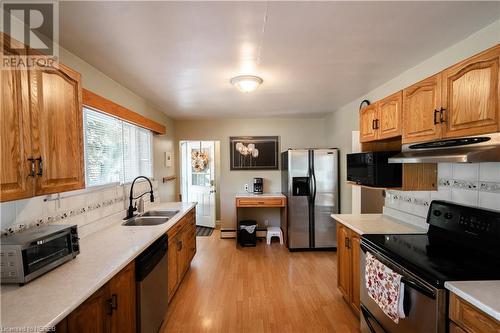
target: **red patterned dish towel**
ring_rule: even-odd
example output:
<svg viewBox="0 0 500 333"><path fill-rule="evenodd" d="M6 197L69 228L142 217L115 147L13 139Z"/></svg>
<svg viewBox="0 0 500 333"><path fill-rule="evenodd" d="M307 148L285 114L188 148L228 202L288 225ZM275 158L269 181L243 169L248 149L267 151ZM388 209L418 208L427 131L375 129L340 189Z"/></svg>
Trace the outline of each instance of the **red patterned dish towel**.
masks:
<svg viewBox="0 0 500 333"><path fill-rule="evenodd" d="M378 305L388 317L396 323L398 323L400 318L405 318L405 314L403 308L404 285L401 281L401 275L393 271L379 261L371 254L367 252L366 258L365 281L368 294Z"/></svg>

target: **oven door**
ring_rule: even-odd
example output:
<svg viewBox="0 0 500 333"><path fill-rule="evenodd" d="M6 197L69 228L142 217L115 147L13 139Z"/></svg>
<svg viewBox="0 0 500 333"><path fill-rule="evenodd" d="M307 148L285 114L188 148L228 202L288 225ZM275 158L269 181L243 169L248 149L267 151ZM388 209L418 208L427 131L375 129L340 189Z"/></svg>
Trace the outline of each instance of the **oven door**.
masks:
<svg viewBox="0 0 500 333"><path fill-rule="evenodd" d="M22 250L22 254L24 274L24 282L27 282L57 266L73 257L72 239L70 229L67 229L53 235L49 238L32 242L27 247Z"/></svg>
<svg viewBox="0 0 500 333"><path fill-rule="evenodd" d="M361 333L394 333L398 332L411 333L435 332L437 333L446 332L446 292L442 289L437 289L424 282L372 248L365 243L362 243L361 260L360 264L361 274L360 282L361 314ZM400 318L397 324L386 315L376 303L368 294L365 281L365 272L366 254L367 250L381 262L388 267L402 276L402 281L405 285L404 302L405 318Z"/></svg>

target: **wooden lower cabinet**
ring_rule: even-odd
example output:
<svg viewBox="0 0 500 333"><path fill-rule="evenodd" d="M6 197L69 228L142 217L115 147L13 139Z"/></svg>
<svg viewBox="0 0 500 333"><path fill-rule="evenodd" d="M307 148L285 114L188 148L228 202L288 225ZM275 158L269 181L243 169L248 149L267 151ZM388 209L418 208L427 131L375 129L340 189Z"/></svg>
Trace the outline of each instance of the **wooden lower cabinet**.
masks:
<svg viewBox="0 0 500 333"><path fill-rule="evenodd" d="M189 268L192 259L196 252L196 235L195 214L195 210L194 208L184 216L178 223L178 227L172 228L167 232L169 249L168 247L168 294L169 302L172 300L185 274Z"/></svg>
<svg viewBox="0 0 500 333"><path fill-rule="evenodd" d="M449 300L449 313L450 325L449 329L450 333L493 333L500 333L500 321L499 321L485 313L466 301L452 293L450 293Z"/></svg>
<svg viewBox="0 0 500 333"><path fill-rule="evenodd" d="M115 276L105 285L101 288L56 326L56 332L85 333L91 332L96 333L136 333L136 298L135 275L135 263L132 262Z"/></svg>
<svg viewBox="0 0 500 333"><path fill-rule="evenodd" d="M360 306L360 236L356 233L343 225L337 222L337 262L338 288L341 292L344 298L358 316L359 316Z"/></svg>

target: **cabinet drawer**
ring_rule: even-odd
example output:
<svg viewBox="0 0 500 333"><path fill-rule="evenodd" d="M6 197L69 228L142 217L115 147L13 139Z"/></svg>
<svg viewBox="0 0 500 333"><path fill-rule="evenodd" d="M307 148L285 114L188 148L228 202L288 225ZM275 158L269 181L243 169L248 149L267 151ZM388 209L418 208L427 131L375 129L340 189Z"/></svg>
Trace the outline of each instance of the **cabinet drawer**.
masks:
<svg viewBox="0 0 500 333"><path fill-rule="evenodd" d="M167 237L170 239L174 237L182 228L183 224L184 226L183 219L181 219L173 226L167 231Z"/></svg>
<svg viewBox="0 0 500 333"><path fill-rule="evenodd" d="M236 202L237 207L281 207L285 205L285 199L283 198L238 198L237 197Z"/></svg>
<svg viewBox="0 0 500 333"><path fill-rule="evenodd" d="M465 330L472 333L484 333L488 332L491 333L495 332L500 333L500 322L484 313L475 307L454 294L450 292L450 303L449 316L455 323Z"/></svg>

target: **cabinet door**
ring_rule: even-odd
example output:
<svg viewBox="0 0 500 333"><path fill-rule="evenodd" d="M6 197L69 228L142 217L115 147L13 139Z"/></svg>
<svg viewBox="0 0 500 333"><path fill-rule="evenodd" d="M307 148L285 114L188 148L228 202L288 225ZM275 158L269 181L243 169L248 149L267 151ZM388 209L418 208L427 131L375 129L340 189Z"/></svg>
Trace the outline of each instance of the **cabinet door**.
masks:
<svg viewBox="0 0 500 333"><path fill-rule="evenodd" d="M500 112L499 103L500 94L499 79L500 46L495 47L451 67L443 72L442 99L444 111L443 136L448 137L466 136L499 131Z"/></svg>
<svg viewBox="0 0 500 333"><path fill-rule="evenodd" d="M401 135L401 128L402 106L402 91L399 92L387 97L382 100L378 102L378 118L376 121L376 125L378 132L378 139L384 139L394 137Z"/></svg>
<svg viewBox="0 0 500 333"><path fill-rule="evenodd" d="M2 69L0 72L0 83L1 91L0 106L0 141L1 145L0 150L0 201L8 201L34 196L34 175L30 176L32 163L28 160L31 156L31 139L29 99L29 78L27 70L12 70Z"/></svg>
<svg viewBox="0 0 500 333"><path fill-rule="evenodd" d="M441 106L441 75L437 74L411 86L403 90L403 125L402 142L406 143L439 139L441 136L441 128L439 120L439 110Z"/></svg>
<svg viewBox="0 0 500 333"><path fill-rule="evenodd" d="M349 302L350 298L350 290L351 270L350 266L351 262L351 255L350 251L348 247L349 241L349 232L347 228L337 223L337 262L338 288L341 292L345 300Z"/></svg>
<svg viewBox="0 0 500 333"><path fill-rule="evenodd" d="M351 231L350 243L351 255L351 270L352 274L351 287L351 305L359 314L360 312L360 258L360 236L354 232Z"/></svg>
<svg viewBox="0 0 500 333"><path fill-rule="evenodd" d="M378 104L374 102L374 104L369 105L364 108L360 111L360 126L359 124L360 132L360 142L365 142L372 141L377 139L377 135L376 124Z"/></svg>
<svg viewBox="0 0 500 333"><path fill-rule="evenodd" d="M108 314L106 314L106 308L105 306L108 294L107 285L98 291L75 310L68 315L68 331L72 333L86 333L90 332L97 333L104 333L109 331L109 325Z"/></svg>
<svg viewBox="0 0 500 333"><path fill-rule="evenodd" d="M35 158L41 158L41 162L37 162L37 172L36 195L80 189L84 187L83 140L83 128L80 75L61 64L56 68L44 68L34 71L31 79L32 135Z"/></svg>
<svg viewBox="0 0 500 333"><path fill-rule="evenodd" d="M136 333L136 296L135 273L135 268L134 261L111 279L109 283L109 290L114 307L112 315L110 318L110 332L115 333Z"/></svg>
<svg viewBox="0 0 500 333"><path fill-rule="evenodd" d="M184 225L180 233L179 238L180 244L181 242L180 249L178 255L178 280L180 284L184 275L189 265L189 235L190 233L188 229L188 224L186 220L183 221Z"/></svg>
<svg viewBox="0 0 500 333"><path fill-rule="evenodd" d="M177 259L178 255L178 242L177 235L173 236L174 237L169 237L168 242L168 298L170 303L176 290L178 282L178 269L177 271L178 263Z"/></svg>

